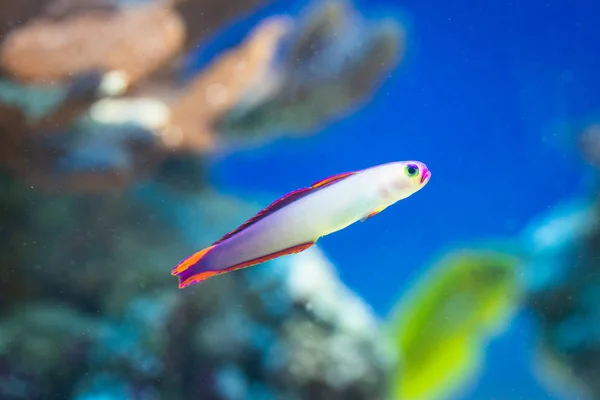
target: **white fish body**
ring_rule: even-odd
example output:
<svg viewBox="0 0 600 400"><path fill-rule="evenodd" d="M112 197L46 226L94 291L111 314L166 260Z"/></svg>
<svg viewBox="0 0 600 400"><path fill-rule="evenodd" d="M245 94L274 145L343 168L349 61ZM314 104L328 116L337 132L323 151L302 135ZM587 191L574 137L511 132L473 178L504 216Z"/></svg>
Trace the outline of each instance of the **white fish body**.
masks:
<svg viewBox="0 0 600 400"><path fill-rule="evenodd" d="M201 260L202 268L196 269L198 273L220 273L256 264L283 255L301 251L313 245L319 238L340 230L358 221L368 217L411 195L422 188L428 181L431 175L425 164L409 161L388 163L352 173L343 174L320 186L320 182L307 189L295 192L275 202L252 220L226 236L204 251L193 264L197 264ZM193 261L191 256L177 266L174 272L188 261L187 270ZM414 176L408 176L406 170L409 166L419 173Z"/></svg>

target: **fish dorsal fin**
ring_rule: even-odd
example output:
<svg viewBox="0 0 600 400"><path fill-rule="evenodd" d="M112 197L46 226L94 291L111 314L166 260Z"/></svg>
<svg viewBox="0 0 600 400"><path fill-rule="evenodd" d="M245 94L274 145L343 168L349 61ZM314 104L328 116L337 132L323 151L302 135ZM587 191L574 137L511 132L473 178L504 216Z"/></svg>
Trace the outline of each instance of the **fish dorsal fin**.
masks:
<svg viewBox="0 0 600 400"><path fill-rule="evenodd" d="M343 179L357 172L355 171L338 174L316 182L310 187L298 189L291 192L276 200L271 204L260 211L253 217L248 220L232 231L228 233L220 239L212 244L215 245L220 243L240 232L274 212L295 201L305 196L316 189L321 189L327 186Z"/></svg>
<svg viewBox="0 0 600 400"><path fill-rule="evenodd" d="M312 189L321 188L334 183L350 176L354 174L358 171L350 171L352 172L347 172L335 175L329 177L316 182L312 184Z"/></svg>
<svg viewBox="0 0 600 400"><path fill-rule="evenodd" d="M234 230L230 232L214 243L215 245L221 242L240 232L262 219L285 206L295 201L311 192L314 188L301 188L293 191L276 200L271 204L260 211L256 215L245 222Z"/></svg>

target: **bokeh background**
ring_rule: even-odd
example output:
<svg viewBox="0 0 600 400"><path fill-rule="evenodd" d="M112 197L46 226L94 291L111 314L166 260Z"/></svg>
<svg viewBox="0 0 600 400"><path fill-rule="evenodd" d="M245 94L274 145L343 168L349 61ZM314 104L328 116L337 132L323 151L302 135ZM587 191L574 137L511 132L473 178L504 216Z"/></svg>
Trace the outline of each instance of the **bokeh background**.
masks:
<svg viewBox="0 0 600 400"><path fill-rule="evenodd" d="M29 0L0 2L0 154L1 160L0 399L600 399L600 284L597 170L600 166L600 4L592 1L467 2L254 0L221 2L210 0L120 1ZM180 259L212 243L279 196L330 175L409 158L425 162L434 173L428 187L373 218L320 240L316 249L224 275L180 291L169 271Z"/></svg>

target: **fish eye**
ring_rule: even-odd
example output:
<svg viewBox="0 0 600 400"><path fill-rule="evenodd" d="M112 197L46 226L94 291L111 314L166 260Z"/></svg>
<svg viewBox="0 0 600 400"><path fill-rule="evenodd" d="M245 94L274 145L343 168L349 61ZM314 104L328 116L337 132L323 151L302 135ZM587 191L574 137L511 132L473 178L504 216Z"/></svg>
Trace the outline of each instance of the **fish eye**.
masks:
<svg viewBox="0 0 600 400"><path fill-rule="evenodd" d="M414 177L418 175L419 173L419 167L413 164L410 164L405 167L405 173L406 173L408 177Z"/></svg>

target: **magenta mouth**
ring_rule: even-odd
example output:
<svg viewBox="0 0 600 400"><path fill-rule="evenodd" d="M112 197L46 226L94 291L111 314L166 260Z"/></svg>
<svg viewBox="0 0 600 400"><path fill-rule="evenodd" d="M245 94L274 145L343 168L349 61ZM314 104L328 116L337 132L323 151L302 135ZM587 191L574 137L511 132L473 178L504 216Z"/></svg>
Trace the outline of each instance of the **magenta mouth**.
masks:
<svg viewBox="0 0 600 400"><path fill-rule="evenodd" d="M425 169L422 174L421 180L421 184L423 184L426 180L430 178L431 174L429 170L427 169Z"/></svg>

